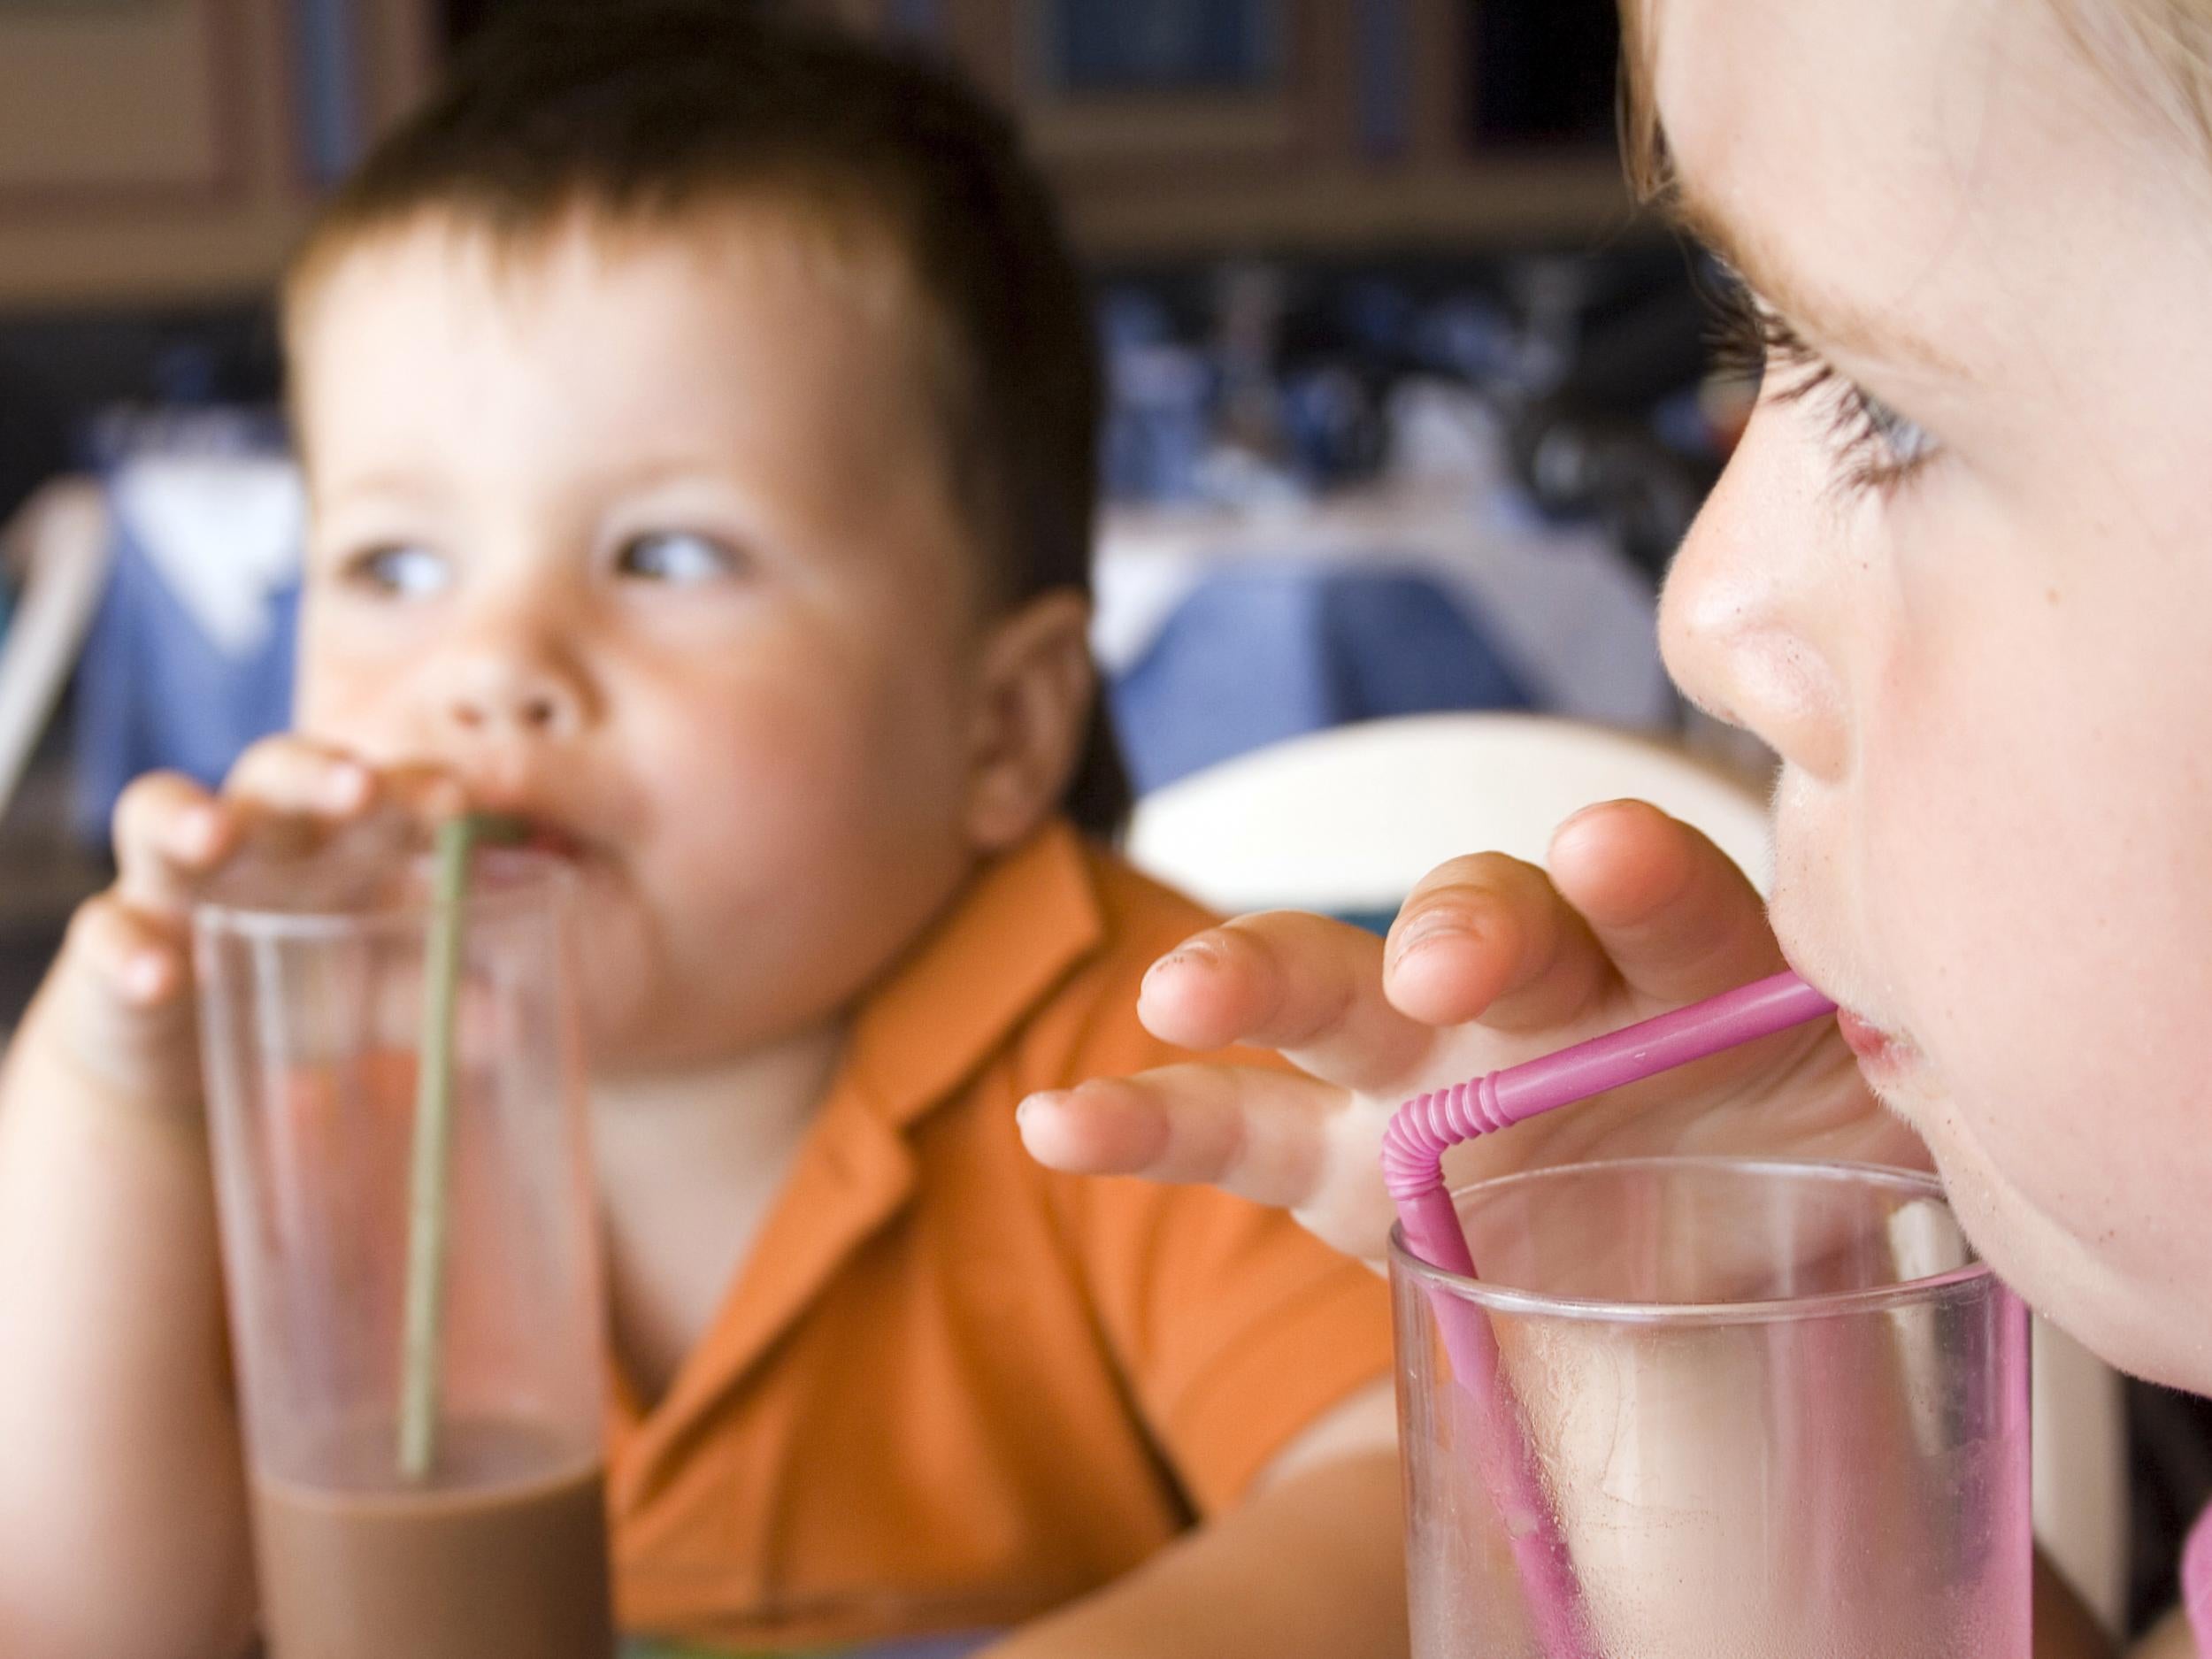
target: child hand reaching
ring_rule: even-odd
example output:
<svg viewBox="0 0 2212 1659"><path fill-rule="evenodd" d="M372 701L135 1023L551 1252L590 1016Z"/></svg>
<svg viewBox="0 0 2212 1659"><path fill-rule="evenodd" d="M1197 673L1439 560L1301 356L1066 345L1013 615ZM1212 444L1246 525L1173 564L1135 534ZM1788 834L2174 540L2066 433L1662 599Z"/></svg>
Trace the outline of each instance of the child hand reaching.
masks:
<svg viewBox="0 0 2212 1659"><path fill-rule="evenodd" d="M1195 1049L1244 1044L1278 1050L1304 1073L1192 1063L1033 1098L1022 1109L1023 1136L1035 1156L1062 1170L1216 1183L1256 1201L1288 1208L1325 1240L1380 1265L1394 1215L1379 1174L1379 1141L1390 1117L1409 1096L1502 1068L1779 972L1785 965L1757 891L1702 834L1640 802L1591 807L1558 830L1547 872L1495 853L1455 859L1430 873L1407 901L1385 942L1353 926L1293 911L1247 917L1195 936L1156 965L1145 983L1140 1015L1156 1036ZM1469 1143L1448 1159L1454 1182L1602 1156L1749 1152L1924 1164L1913 1133L1878 1106L1832 1025L1821 1021Z"/></svg>

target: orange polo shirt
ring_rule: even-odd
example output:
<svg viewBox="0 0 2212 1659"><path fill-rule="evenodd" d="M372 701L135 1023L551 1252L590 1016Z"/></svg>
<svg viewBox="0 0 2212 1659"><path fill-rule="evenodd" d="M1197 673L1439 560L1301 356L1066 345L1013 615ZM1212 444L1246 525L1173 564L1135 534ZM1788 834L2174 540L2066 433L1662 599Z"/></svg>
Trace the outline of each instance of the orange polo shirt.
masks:
<svg viewBox="0 0 2212 1659"><path fill-rule="evenodd" d="M616 1387L610 1470L618 1600L625 1628L726 1646L808 1646L1014 1625L1125 1573L1202 1517L1219 1511L1304 1427L1390 1366L1387 1297L1378 1278L1314 1240L1288 1218L1206 1188L1063 1176L1035 1164L1018 1143L1014 1110L1028 1092L1138 1070L1177 1057L1137 1025L1135 996L1148 964L1208 918L1056 824L988 870L858 1014L841 1070L729 1300L664 1399L648 1411Z"/></svg>

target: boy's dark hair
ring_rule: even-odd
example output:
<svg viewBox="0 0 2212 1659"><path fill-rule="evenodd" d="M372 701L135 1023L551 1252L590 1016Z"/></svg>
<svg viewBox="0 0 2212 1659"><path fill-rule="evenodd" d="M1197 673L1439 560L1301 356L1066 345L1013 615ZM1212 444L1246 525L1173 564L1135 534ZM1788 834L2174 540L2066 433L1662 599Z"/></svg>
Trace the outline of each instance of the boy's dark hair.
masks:
<svg viewBox="0 0 2212 1659"><path fill-rule="evenodd" d="M649 225L753 195L868 232L899 261L936 349L925 354L942 421L951 487L987 549L986 588L998 604L1089 586L1102 381L1087 292L1043 183L1025 158L1011 123L946 68L773 15L746 0L538 0L509 7L470 42L430 101L383 140L323 211L292 267L294 288L355 240L441 210L505 240L547 234L573 212ZM1130 796L1101 695L1066 808L1085 828L1110 835L1125 816Z"/></svg>

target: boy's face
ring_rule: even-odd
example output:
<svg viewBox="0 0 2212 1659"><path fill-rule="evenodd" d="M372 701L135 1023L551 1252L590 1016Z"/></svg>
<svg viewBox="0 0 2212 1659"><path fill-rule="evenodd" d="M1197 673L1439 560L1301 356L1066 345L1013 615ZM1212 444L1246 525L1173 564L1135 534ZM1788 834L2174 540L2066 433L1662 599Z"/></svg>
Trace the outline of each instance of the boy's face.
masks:
<svg viewBox="0 0 2212 1659"><path fill-rule="evenodd" d="M934 425L897 306L811 265L787 221L734 212L693 234L617 236L580 224L502 262L485 237L427 219L343 252L293 316L296 396L313 512L297 712L303 730L384 762L433 760L456 770L481 802L527 816L580 866L583 993L597 1057L615 1066L676 1064L742 1051L841 1010L941 909L970 868L973 671L981 639L975 555L948 497Z"/></svg>
<svg viewBox="0 0 2212 1659"><path fill-rule="evenodd" d="M1929 1141L1973 1236L2029 1297L2119 1364L2200 1389L2212 1379L2212 188L2200 158L2092 65L2048 7L2003 0L1649 0L1660 109L1687 194L1740 250L1739 263L1834 367L1883 403L1856 454L1839 454L1860 422L1832 388L1793 400L1770 393L1671 579L1663 623L1671 668L1701 703L1756 730L1781 753L1776 924L1793 962L1860 1017L1854 1039L1870 1081ZM1866 487L1852 475L1863 461L1896 475Z"/></svg>

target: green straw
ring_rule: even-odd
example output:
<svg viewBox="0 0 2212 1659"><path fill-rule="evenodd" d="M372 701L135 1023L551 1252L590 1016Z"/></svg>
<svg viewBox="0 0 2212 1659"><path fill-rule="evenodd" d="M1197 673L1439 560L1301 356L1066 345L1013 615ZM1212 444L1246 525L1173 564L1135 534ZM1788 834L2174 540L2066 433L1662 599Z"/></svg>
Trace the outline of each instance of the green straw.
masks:
<svg viewBox="0 0 2212 1659"><path fill-rule="evenodd" d="M520 827L510 819L480 813L441 824L436 838L433 910L427 933L421 1035L411 1148L398 1455L399 1473L409 1482L425 1481L436 1463L442 1324L444 1309L457 1018L471 855L478 842L518 840Z"/></svg>

